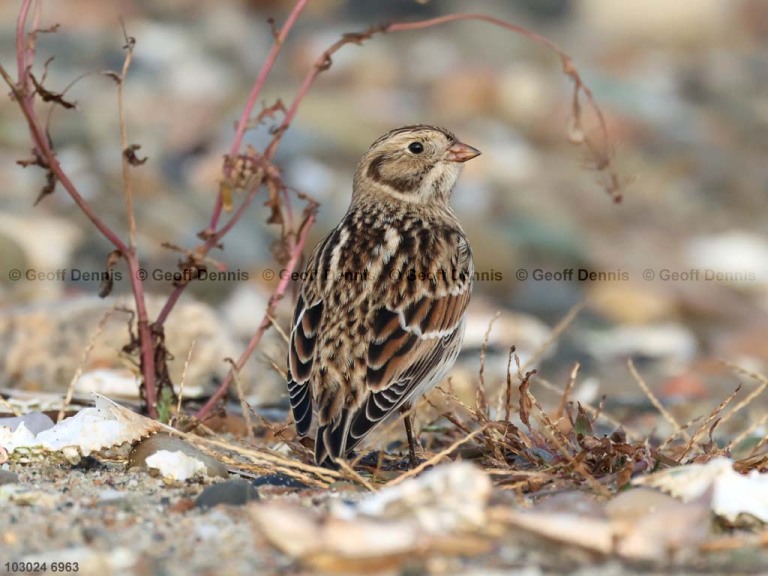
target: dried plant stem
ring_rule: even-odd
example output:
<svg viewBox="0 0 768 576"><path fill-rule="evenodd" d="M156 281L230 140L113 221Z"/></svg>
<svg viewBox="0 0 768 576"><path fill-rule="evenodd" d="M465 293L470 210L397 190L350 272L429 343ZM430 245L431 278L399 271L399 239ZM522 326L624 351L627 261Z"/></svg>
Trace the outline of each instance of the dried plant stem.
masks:
<svg viewBox="0 0 768 576"><path fill-rule="evenodd" d="M213 438L206 438L194 434L182 432L169 427L167 432L177 435L198 446L212 447L237 454L255 462L259 462L266 466L280 467L281 471L288 470L300 471L313 476L327 484L331 483L344 477L339 472L301 462L297 460L261 449L244 448L231 443Z"/></svg>
<svg viewBox="0 0 768 576"><path fill-rule="evenodd" d="M277 305L282 298L290 282L290 274L285 274L281 280L277 288L270 298L266 312L259 327L249 342L245 350L238 359L233 368L224 379L218 389L198 412L197 417L202 420L207 416L225 395L234 378L233 372L242 370L249 357L259 344L263 335L272 323L271 319L274 315ZM286 266L287 270L293 270L299 261L309 230L314 222L315 216L314 212L308 215L291 253L291 258Z"/></svg>
<svg viewBox="0 0 768 576"><path fill-rule="evenodd" d="M506 373L506 384L503 395L500 393L500 403L503 397L504 413L504 421L509 422L511 413L512 381L512 365L514 358L516 347L512 346L509 351Z"/></svg>
<svg viewBox="0 0 768 576"><path fill-rule="evenodd" d="M56 156L46 130L42 125L35 109L34 100L35 93L31 85L31 65L35 52L34 40L31 33L26 33L26 25L32 0L23 0L16 28L17 61L19 76L15 82L1 65L0 74L9 86L26 120L35 149L39 154L41 166L48 170L63 187L82 212L108 241L116 248L125 259L129 270L129 279L137 311L137 328L141 345L140 351L145 390L147 391L147 408L151 417L157 416L154 403L155 361L152 336L145 302L143 285L139 277L139 263L136 253L109 228L82 196L62 168ZM130 64L130 49L126 59Z"/></svg>
<svg viewBox="0 0 768 576"><path fill-rule="evenodd" d="M74 374L69 383L62 406L57 415L56 422L62 421L67 408L71 402L74 394L75 385L80 378L82 374L97 340L101 334L107 322L116 309L116 305L114 305L103 314L98 324L95 332L89 341L83 353L79 364Z"/></svg>
<svg viewBox="0 0 768 576"><path fill-rule="evenodd" d="M573 389L580 367L580 363L576 362L569 376L565 389L562 394L561 399L554 417L555 422L559 421L564 415L568 402L568 400Z"/></svg>
<svg viewBox="0 0 768 576"><path fill-rule="evenodd" d="M136 223L133 205L133 190L130 161L127 154L128 146L128 139L127 124L125 114L124 87L132 59L135 43L124 30L126 53L118 83L118 107L122 155L122 174L126 214L129 226L129 247L132 252L136 252Z"/></svg>
<svg viewBox="0 0 768 576"><path fill-rule="evenodd" d="M372 483L367 480L359 473L347 462L343 460L337 460L336 462L339 466L342 472L347 476L358 483L363 486L371 492L376 492L377 488Z"/></svg>
<svg viewBox="0 0 768 576"><path fill-rule="evenodd" d="M501 313L499 310L489 322L487 327L481 347L480 354L479 379L476 394L476 407L478 412L482 412L488 417L488 408L486 394L484 373L485 371L485 361L487 353L487 349L490 336L494 324L499 318Z"/></svg>
<svg viewBox="0 0 768 576"><path fill-rule="evenodd" d="M669 412L652 392L647 384L637 370L632 359L627 359L627 365L631 374L639 386L651 403L659 412L666 421L672 426L673 430L672 438L680 434L686 441L690 441L690 437L673 415Z"/></svg>
<svg viewBox="0 0 768 576"><path fill-rule="evenodd" d="M133 205L133 192L131 170L128 154L128 143L127 124L125 116L124 85L132 60L135 42L124 30L126 54L118 81L118 105L121 146L123 188L129 232L127 251L121 251L128 265L129 271L129 280L133 291L136 308L137 330L139 337L139 352L141 359L142 372L147 408L150 417L156 417L156 398L157 400L155 353L156 344L147 309L143 283L140 279L140 272L138 252L136 241L136 223Z"/></svg>
<svg viewBox="0 0 768 576"><path fill-rule="evenodd" d="M389 482L386 486L393 486L399 484L408 478L412 477L417 475L426 469L435 465L452 453L460 446L468 442L478 435L484 432L487 426L483 426L456 441L444 450L436 454L431 458L405 473Z"/></svg>
<svg viewBox="0 0 768 576"><path fill-rule="evenodd" d="M553 343L557 341L565 330L569 327L587 303L583 301L571 307L563 318L557 324L552 330L549 336L545 341L522 366L521 372L525 372L532 366L536 364Z"/></svg>
<svg viewBox="0 0 768 576"><path fill-rule="evenodd" d="M12 405L4 396L0 395L0 406L4 407L8 412L14 414L14 416L22 416L22 411Z"/></svg>
<svg viewBox="0 0 768 576"><path fill-rule="evenodd" d="M196 343L196 339L193 339L184 363L179 390L177 402L176 413L177 415L181 413L181 409L182 405L184 388L188 369Z"/></svg>
<svg viewBox="0 0 768 576"><path fill-rule="evenodd" d="M258 74L242 112L235 129L235 136L230 147L229 158L232 159L236 157L240 150L245 133L250 123L253 110L258 101L266 81L278 57L286 39L309 0L297 0L285 22L276 35L272 46L264 61L261 69ZM209 226L209 230L216 230L222 210L222 197L219 193L212 213ZM225 177L229 178L232 174L232 167L229 163L225 168Z"/></svg>
<svg viewBox="0 0 768 576"><path fill-rule="evenodd" d="M731 446L735 447L742 443L749 437L757 430L762 428L768 421L768 414L764 414L743 431L729 443Z"/></svg>
<svg viewBox="0 0 768 576"><path fill-rule="evenodd" d="M628 439L635 441L642 440L645 436L636 432L626 429L620 421L599 409L587 403L581 402L580 404L585 411L591 416L596 419L601 419L615 427L624 429ZM537 376L537 384L546 389L561 396L564 394L564 389L556 385L542 377Z"/></svg>
<svg viewBox="0 0 768 576"><path fill-rule="evenodd" d="M251 414L253 411L250 405L246 400L241 380L236 370L234 370L234 362L228 358L227 361L231 364L233 369L232 372L234 381L244 420L248 431L247 435L249 440L255 441L255 437L253 424Z"/></svg>
<svg viewBox="0 0 768 576"><path fill-rule="evenodd" d="M743 399L727 414L720 421L719 425L723 425L735 415L762 394L768 387L768 377L761 374L750 371L730 362L723 361L724 364L739 374L745 375L761 384Z"/></svg>
<svg viewBox="0 0 768 576"><path fill-rule="evenodd" d="M716 420L725 408L735 397L741 389L741 384L739 384L732 394L731 394L718 405L691 438L686 445L682 453L678 458L678 462L682 463L682 461L689 453L696 444L698 440L709 427L712 422Z"/></svg>

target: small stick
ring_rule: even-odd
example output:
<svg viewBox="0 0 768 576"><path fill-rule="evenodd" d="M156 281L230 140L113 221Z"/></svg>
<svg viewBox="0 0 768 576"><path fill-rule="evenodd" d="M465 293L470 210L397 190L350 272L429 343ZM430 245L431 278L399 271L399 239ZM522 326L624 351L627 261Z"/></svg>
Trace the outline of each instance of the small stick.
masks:
<svg viewBox="0 0 768 576"><path fill-rule="evenodd" d="M741 384L739 384L732 394L720 403L717 408L715 408L707 419L702 425L694 434L690 439L683 452L678 459L678 462L682 463L683 458L689 453L699 438L706 430L711 422L713 422L721 413L724 409L735 397L741 389Z"/></svg>
<svg viewBox="0 0 768 576"><path fill-rule="evenodd" d="M409 477L415 476L427 468L436 464L453 452L460 446L466 443L484 431L487 426L483 426L470 434L456 441L447 448L409 471L399 476L388 483L387 486L393 486L399 484Z"/></svg>
<svg viewBox="0 0 768 576"><path fill-rule="evenodd" d="M667 410L653 393L647 384L637 370L631 358L627 358L627 363L628 369L640 388L645 394L651 403L659 412L663 417L673 428L673 437L679 434L688 442L690 437L673 415Z"/></svg>
<svg viewBox="0 0 768 576"><path fill-rule="evenodd" d="M186 358L182 373L179 392L177 402L176 413L177 415L181 413L181 410L183 395L187 372L196 342L196 338L192 342Z"/></svg>
<svg viewBox="0 0 768 576"><path fill-rule="evenodd" d="M484 376L485 366L485 362L488 344L493 325L499 318L501 314L499 310L489 322L484 337L481 347L480 354L479 380L476 395L476 403L477 411L481 412L490 417L488 413L488 408L485 389L485 381Z"/></svg>
<svg viewBox="0 0 768 576"><path fill-rule="evenodd" d="M85 366L95 345L96 341L101 334L108 320L115 311L117 304L115 304L103 314L98 324L95 332L84 351L75 373L69 383L65 396L63 404L58 413L56 420L58 422L62 420L67 408L71 402L74 392L75 385L82 375Z"/></svg>

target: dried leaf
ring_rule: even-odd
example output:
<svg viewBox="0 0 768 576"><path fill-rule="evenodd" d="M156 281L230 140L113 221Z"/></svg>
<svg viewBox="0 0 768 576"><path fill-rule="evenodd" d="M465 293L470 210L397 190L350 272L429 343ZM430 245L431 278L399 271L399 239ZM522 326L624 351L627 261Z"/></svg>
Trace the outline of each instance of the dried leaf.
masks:
<svg viewBox="0 0 768 576"><path fill-rule="evenodd" d="M135 144L131 144L125 149L123 153L124 157L128 160L129 164L133 166L140 166L146 163L149 157L140 158L135 154L141 147L141 145Z"/></svg>
<svg viewBox="0 0 768 576"><path fill-rule="evenodd" d="M74 102L70 102L64 99L63 94L48 91L35 77L30 71L29 76L32 82L35 87L36 91L44 102L51 102L60 105L66 109L72 109L76 108L76 104Z"/></svg>
<svg viewBox="0 0 768 576"><path fill-rule="evenodd" d="M102 278L100 282L100 287L98 295L102 299L107 297L112 292L114 285L114 278L112 271L123 256L122 252L118 249L111 251L108 256L106 266L106 273Z"/></svg>

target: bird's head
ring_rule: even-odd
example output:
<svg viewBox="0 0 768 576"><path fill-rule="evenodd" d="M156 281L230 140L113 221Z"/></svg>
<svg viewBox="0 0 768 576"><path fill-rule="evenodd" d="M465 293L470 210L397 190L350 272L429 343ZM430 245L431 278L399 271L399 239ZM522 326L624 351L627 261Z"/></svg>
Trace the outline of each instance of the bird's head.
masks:
<svg viewBox="0 0 768 576"><path fill-rule="evenodd" d="M396 129L382 136L373 143L359 164L356 173L353 199L365 196L387 194L404 201L423 204L448 203L451 192L465 162L479 155L480 151L459 141L452 133L445 129L424 125L414 125Z"/></svg>

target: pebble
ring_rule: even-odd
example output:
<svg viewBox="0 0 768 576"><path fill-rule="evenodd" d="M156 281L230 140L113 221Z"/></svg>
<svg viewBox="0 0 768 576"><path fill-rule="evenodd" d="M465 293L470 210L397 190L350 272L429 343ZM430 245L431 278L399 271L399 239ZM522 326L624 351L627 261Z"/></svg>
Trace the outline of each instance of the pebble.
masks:
<svg viewBox="0 0 768 576"><path fill-rule="evenodd" d="M52 419L42 412L30 412L22 416L14 417L0 418L0 427L8 427L12 432L16 430L19 425L23 423L27 430L35 434L53 427L54 423Z"/></svg>
<svg viewBox="0 0 768 576"><path fill-rule="evenodd" d="M240 479L235 479L217 483L207 487L200 494L195 501L195 507L204 509L210 508L221 504L235 506L241 506L259 499L258 492L251 482Z"/></svg>
<svg viewBox="0 0 768 576"><path fill-rule="evenodd" d="M229 474L226 466L216 459L204 453L182 439L164 434L156 434L144 440L134 447L129 457L129 467L147 467L147 459L156 453L162 451L179 452L196 459L203 463L208 476L213 477L228 478Z"/></svg>
<svg viewBox="0 0 768 576"><path fill-rule="evenodd" d="M11 484L16 484L20 482L20 480L17 474L8 470L0 469L0 485Z"/></svg>

